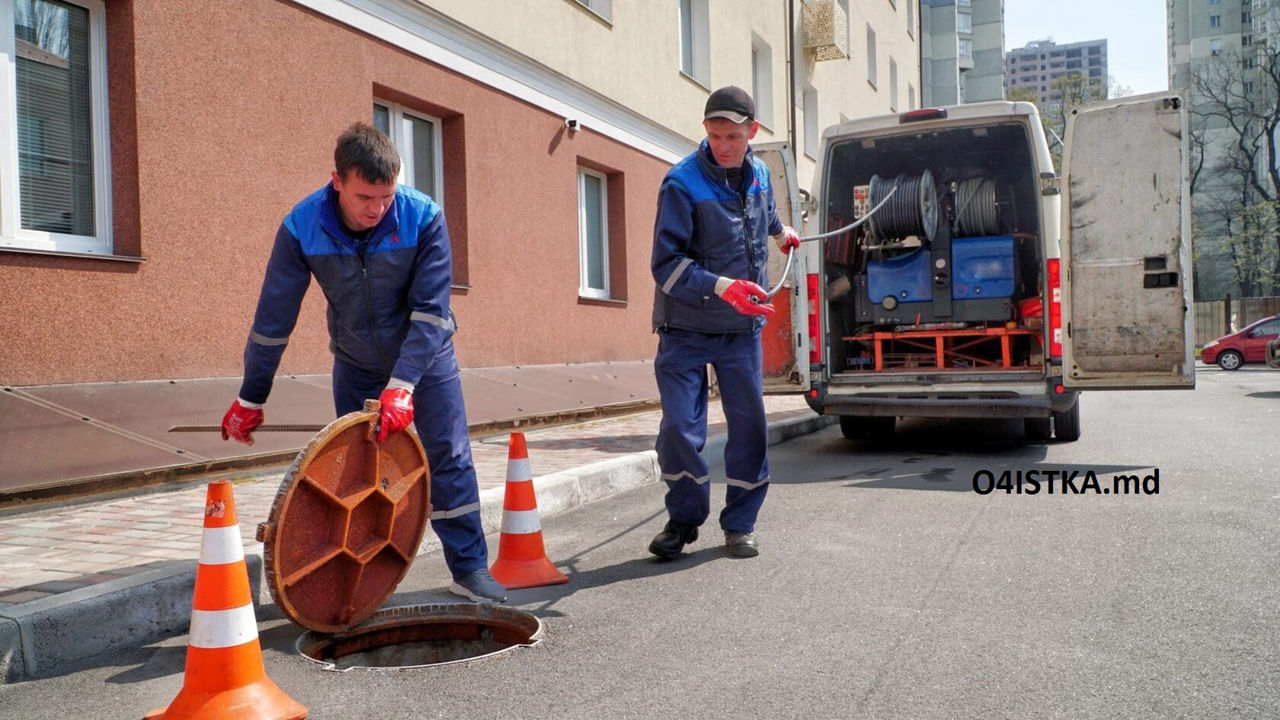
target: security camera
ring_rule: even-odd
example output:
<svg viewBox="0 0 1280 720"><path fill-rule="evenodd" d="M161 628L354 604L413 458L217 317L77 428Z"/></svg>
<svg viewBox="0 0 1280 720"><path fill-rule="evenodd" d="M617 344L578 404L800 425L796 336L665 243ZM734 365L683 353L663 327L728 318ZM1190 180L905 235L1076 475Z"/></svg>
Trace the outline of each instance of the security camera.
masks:
<svg viewBox="0 0 1280 720"><path fill-rule="evenodd" d="M579 120L571 118L566 118L564 122L565 126L570 132L576 132L579 128Z"/></svg>

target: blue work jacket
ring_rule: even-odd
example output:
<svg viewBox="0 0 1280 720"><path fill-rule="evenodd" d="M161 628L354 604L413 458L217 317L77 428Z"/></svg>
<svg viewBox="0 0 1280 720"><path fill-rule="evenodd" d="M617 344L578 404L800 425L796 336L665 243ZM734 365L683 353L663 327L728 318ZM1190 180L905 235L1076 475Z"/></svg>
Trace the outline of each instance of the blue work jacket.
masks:
<svg viewBox="0 0 1280 720"><path fill-rule="evenodd" d="M704 139L699 149L668 170L659 192L651 264L656 286L652 320L655 329L676 328L707 333L751 332L763 324L763 317L741 315L713 293L717 278L748 279L767 289L768 236L781 233L783 225L777 216L768 167L749 150L744 158L745 190L741 192L729 186L725 171L711 156L708 142Z"/></svg>
<svg viewBox="0 0 1280 720"><path fill-rule="evenodd" d="M392 205L378 225L362 241L352 237L338 217L337 194L330 183L299 202L281 223L269 259L251 331L244 353L245 373L239 397L250 402L265 402L312 276L326 297L330 349L340 360L370 372L387 372L393 383L410 388L417 384L434 356L455 330L449 304L452 270L450 243L443 211L433 199L411 187L398 186Z"/></svg>

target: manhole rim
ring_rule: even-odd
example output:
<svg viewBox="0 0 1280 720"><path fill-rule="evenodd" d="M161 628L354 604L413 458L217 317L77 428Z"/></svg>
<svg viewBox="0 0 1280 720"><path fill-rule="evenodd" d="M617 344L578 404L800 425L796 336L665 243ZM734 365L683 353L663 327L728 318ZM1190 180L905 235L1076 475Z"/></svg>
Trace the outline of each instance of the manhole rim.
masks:
<svg viewBox="0 0 1280 720"><path fill-rule="evenodd" d="M318 665L323 671L343 673L353 670L386 671L421 669L473 662L493 657L523 648L531 648L545 640L546 626L542 619L531 613L513 608L489 603L428 603L424 604L398 606L381 609L359 623L341 632L333 633L307 629L295 639L294 648L296 654L311 663ZM527 642L515 643L500 649L469 657L415 665L399 665L381 666L355 665L339 668L334 661L314 658L304 650L304 646L318 643L327 638L331 641L352 637L368 632L387 629L391 626L410 622L415 619L426 621L432 619L424 611L441 611L447 609L470 609L478 620L482 611L492 619L494 614L503 615L515 615L524 621L533 621L534 629ZM467 618L459 618L457 622L465 622Z"/></svg>

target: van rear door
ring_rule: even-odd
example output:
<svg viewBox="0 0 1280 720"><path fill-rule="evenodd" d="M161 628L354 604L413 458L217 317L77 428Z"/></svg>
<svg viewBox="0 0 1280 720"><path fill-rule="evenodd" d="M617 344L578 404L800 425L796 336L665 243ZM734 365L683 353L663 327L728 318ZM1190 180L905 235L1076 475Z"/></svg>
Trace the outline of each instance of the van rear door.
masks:
<svg viewBox="0 0 1280 720"><path fill-rule="evenodd" d="M1191 303L1190 206L1187 157L1189 140L1185 99L1177 92L1166 92L1077 107L1068 117L1062 172L1062 247L1064 268L1062 291L1064 385L1071 388L1116 389L1194 388L1194 365Z"/></svg>
<svg viewBox="0 0 1280 720"><path fill-rule="evenodd" d="M788 259L771 241L767 268L771 284L775 287L782 281L782 287L771 299L776 311L767 321L762 336L764 360L764 389L766 393L786 393L806 390L809 382L807 367L801 368L796 359L808 357L808 338L807 299L805 293L805 253L798 252L789 272L784 274ZM781 221L803 233L801 211L790 144L784 142L752 144L753 153L765 162L770 169L777 214Z"/></svg>

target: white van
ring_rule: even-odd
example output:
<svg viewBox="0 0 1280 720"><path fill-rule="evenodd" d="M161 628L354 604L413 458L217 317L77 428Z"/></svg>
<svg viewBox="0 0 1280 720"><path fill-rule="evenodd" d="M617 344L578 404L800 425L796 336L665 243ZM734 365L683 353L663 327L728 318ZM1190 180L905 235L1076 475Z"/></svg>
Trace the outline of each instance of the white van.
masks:
<svg viewBox="0 0 1280 720"><path fill-rule="evenodd" d="M1079 390L1194 388L1187 115L1182 95L1168 92L1078 107L1067 121L1061 178L1055 171L1037 109L1030 103L992 102L922 110L845 122L824 132L810 209L809 234L832 234L803 245L790 274L791 346L794 364L782 373L818 413L838 415L846 438L887 436L899 417L1023 418L1028 439L1074 441L1081 435Z"/></svg>

